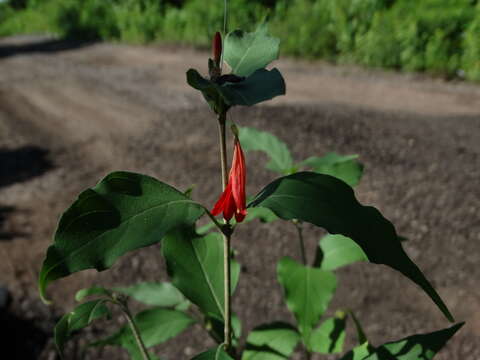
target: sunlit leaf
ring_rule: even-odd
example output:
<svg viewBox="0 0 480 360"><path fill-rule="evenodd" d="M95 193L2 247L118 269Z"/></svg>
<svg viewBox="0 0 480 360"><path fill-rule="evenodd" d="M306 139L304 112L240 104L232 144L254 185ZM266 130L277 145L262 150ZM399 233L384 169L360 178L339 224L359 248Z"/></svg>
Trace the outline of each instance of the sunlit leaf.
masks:
<svg viewBox="0 0 480 360"><path fill-rule="evenodd" d="M77 331L89 325L96 319L109 315L109 311L105 304L105 300L93 300L77 306L74 310L69 313L64 315L56 325L54 331L54 338L55 344L60 354L62 355L65 344L75 331Z"/></svg>
<svg viewBox="0 0 480 360"><path fill-rule="evenodd" d="M346 326L346 321L345 317L334 317L326 320L317 328L313 330L312 334L308 343L308 347L311 351L324 354L333 354L342 352L346 334L345 330Z"/></svg>
<svg viewBox="0 0 480 360"><path fill-rule="evenodd" d="M261 24L256 31L251 33L245 32L241 30L236 30L228 34L224 42L224 59L231 68L233 73L239 76L248 76L257 70L265 67L273 61L277 59L279 55L279 49L280 39L268 36L268 28L266 24Z"/></svg>
<svg viewBox="0 0 480 360"><path fill-rule="evenodd" d="M149 305L164 307L175 307L183 304L188 301L177 288L170 283L166 282L158 283L148 282L144 282L128 287L114 288L115 291L125 294L142 303Z"/></svg>
<svg viewBox="0 0 480 360"><path fill-rule="evenodd" d="M374 348L367 342L365 342L349 351L339 360L363 360L369 356L374 350Z"/></svg>
<svg viewBox="0 0 480 360"><path fill-rule="evenodd" d="M449 328L430 333L410 336L401 340L387 343L378 347L367 350L365 344L357 348L356 354L352 351L346 354L341 360L431 360L457 331L465 324L459 323Z"/></svg>
<svg viewBox="0 0 480 360"><path fill-rule="evenodd" d="M223 261L224 243L220 234L212 233L205 236L200 236L191 228L184 227L175 229L166 236L162 244L162 250L167 262L168 271L172 279L172 283L182 292L185 297L198 306L206 314L220 319L224 319L224 280ZM232 260L231 266L232 280L232 292L238 282L240 267L237 262Z"/></svg>
<svg viewBox="0 0 480 360"><path fill-rule="evenodd" d="M178 335L195 322L193 318L183 312L179 311L156 307L141 312L133 318L138 328L143 341L147 348L160 344ZM95 346L115 345L125 348L131 353L135 354L138 350L136 341L129 325L124 325L118 332L107 338L92 344Z"/></svg>
<svg viewBox="0 0 480 360"><path fill-rule="evenodd" d="M271 209L276 215L285 220L298 219L325 228L330 234L341 234L354 240L362 249L367 256L370 262L387 265L400 272L421 287L430 297L448 319L452 322L453 318L445 304L415 263L411 260L403 249L394 227L376 208L362 205L358 202L351 187L334 177L327 175L308 172L302 172L280 178L266 186L256 197L249 207L261 206Z"/></svg>
<svg viewBox="0 0 480 360"><path fill-rule="evenodd" d="M284 257L278 264L277 269L278 279L283 288L287 305L290 311L294 314L298 324L298 328L306 344L310 343L309 342L313 327L317 325L321 317L327 308L336 288L336 277L332 272L326 271L320 269L302 265L290 258Z"/></svg>
<svg viewBox="0 0 480 360"><path fill-rule="evenodd" d="M359 157L356 155L352 155L342 156L333 152L321 157L311 157L303 161L301 165L309 167L314 172L330 175L338 178L344 181L351 186L356 186L359 182L363 173L363 165L355 159Z"/></svg>
<svg viewBox="0 0 480 360"><path fill-rule="evenodd" d="M209 350L198 355L191 359L192 360L233 360L223 349L223 345L221 345L217 347Z"/></svg>
<svg viewBox="0 0 480 360"><path fill-rule="evenodd" d="M325 236L319 241L319 245L322 251L323 257L321 264L321 268L325 270L334 270L343 266L351 264L360 261L368 261L367 257L359 245L349 238L342 235L332 235L330 234Z"/></svg>
<svg viewBox="0 0 480 360"><path fill-rule="evenodd" d="M68 210L63 214L55 234L54 243L49 248L40 273L39 282L40 295L44 298L47 285L53 281L79 271L92 268L101 271L109 268L119 257L132 250L158 243L169 230L181 225L192 225L204 212L203 208L172 187L151 177L139 174L124 172L115 172L110 174L94 187L83 192Z"/></svg>
<svg viewBox="0 0 480 360"><path fill-rule="evenodd" d="M265 153L269 156L270 160L267 165L267 168L281 174L289 173L293 166L293 160L290 152L286 144L277 137L270 133L257 130L253 128L241 127L239 130L239 137L242 147L246 151L261 151Z"/></svg>
<svg viewBox="0 0 480 360"><path fill-rule="evenodd" d="M93 287L82 289L77 292L75 296L75 300L77 301L81 301L85 298L91 296L103 296L109 298L111 295L111 291L108 289L101 287L97 286L93 286Z"/></svg>
<svg viewBox="0 0 480 360"><path fill-rule="evenodd" d="M245 219L243 221L244 223L252 221L259 218L260 222L267 223L269 223L275 221L279 219L270 209L261 207L255 207L257 208L252 208L248 209L247 215Z"/></svg>
<svg viewBox="0 0 480 360"><path fill-rule="evenodd" d="M252 360L256 359L269 360L284 360L290 357L298 343L300 336L294 327L289 324L277 322L275 323L260 326L252 330L252 332L248 335L247 340L246 348L242 356L242 360Z"/></svg>

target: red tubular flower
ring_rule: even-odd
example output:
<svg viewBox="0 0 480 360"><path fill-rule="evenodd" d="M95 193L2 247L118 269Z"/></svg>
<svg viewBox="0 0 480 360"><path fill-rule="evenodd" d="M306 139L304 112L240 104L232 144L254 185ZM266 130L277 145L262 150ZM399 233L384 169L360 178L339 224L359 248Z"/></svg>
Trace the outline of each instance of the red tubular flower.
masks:
<svg viewBox="0 0 480 360"><path fill-rule="evenodd" d="M247 214L246 205L246 196L245 192L246 178L246 173L245 158L238 138L235 138L233 159L227 186L212 210L212 214L215 216L223 212L224 219L228 221L235 215L236 222L242 222Z"/></svg>
<svg viewBox="0 0 480 360"><path fill-rule="evenodd" d="M212 44L213 59L216 65L219 66L221 60L222 48L222 38L220 32L216 32L216 33L213 39Z"/></svg>

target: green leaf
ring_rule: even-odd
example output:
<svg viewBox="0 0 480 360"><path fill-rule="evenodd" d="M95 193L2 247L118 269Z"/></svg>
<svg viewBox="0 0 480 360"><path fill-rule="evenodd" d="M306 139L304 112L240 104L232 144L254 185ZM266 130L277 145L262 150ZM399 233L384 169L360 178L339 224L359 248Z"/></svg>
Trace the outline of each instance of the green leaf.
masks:
<svg viewBox="0 0 480 360"><path fill-rule="evenodd" d="M118 288L114 288L115 291L120 292L129 296L138 301L148 305L164 307L175 307L183 304L188 301L177 288L170 283L166 282L160 283L144 282L128 287Z"/></svg>
<svg viewBox="0 0 480 360"><path fill-rule="evenodd" d="M393 342L389 342L383 345L373 349L363 357L359 356L354 357L352 352L346 354L341 360L431 360L457 331L464 325L464 323L460 323L448 328L430 333L410 336L401 340Z"/></svg>
<svg viewBox="0 0 480 360"><path fill-rule="evenodd" d="M133 318L138 328L142 338L147 348L160 344L171 338L175 337L196 321L193 318L181 311L160 308L156 307L141 312ZM95 346L115 345L120 346L132 352L137 346L135 339L129 326L125 324L118 332L111 336L94 344Z"/></svg>
<svg viewBox="0 0 480 360"><path fill-rule="evenodd" d="M132 250L158 243L169 230L181 225L192 225L204 212L203 208L172 187L149 176L125 172L115 172L110 174L94 187L81 193L76 201L62 216L55 235L54 243L49 248L40 273L39 282L40 295L44 300L47 285L53 281L79 271L93 268L101 271L109 268L119 257Z"/></svg>
<svg viewBox="0 0 480 360"><path fill-rule="evenodd" d="M233 360L223 349L223 345L221 345L217 347L209 350L198 355L191 359L192 360Z"/></svg>
<svg viewBox="0 0 480 360"><path fill-rule="evenodd" d="M82 289L77 292L75 296L75 300L79 302L83 300L85 298L91 296L105 296L108 298L112 297L111 296L111 291L107 289L102 287L101 287L96 286L88 288Z"/></svg>
<svg viewBox="0 0 480 360"><path fill-rule="evenodd" d="M368 258L360 246L351 239L342 235L332 235L330 234L325 236L318 242L323 254L323 258L321 264L321 268L325 270L334 270L346 265L348 265L360 261L368 261Z"/></svg>
<svg viewBox="0 0 480 360"><path fill-rule="evenodd" d="M266 166L270 170L283 174L287 173L293 168L293 160L290 152L286 144L277 137L268 132L259 131L253 128L241 127L239 130L239 137L242 147L246 151L260 151L264 152L269 156L270 160Z"/></svg>
<svg viewBox="0 0 480 360"><path fill-rule="evenodd" d="M266 208L258 207L254 208L250 208L247 213L247 215L243 221L244 224L252 221L258 219L263 223L269 223L275 221L279 219L272 211ZM211 229L216 227L213 222L210 222L196 229L198 234L203 235L207 234ZM231 225L235 225L237 223L233 217L230 222Z"/></svg>
<svg viewBox="0 0 480 360"><path fill-rule="evenodd" d="M205 78L200 75L197 70L193 69L188 70L187 75L187 81L190 86L202 92L205 99L212 109L217 113L221 112L222 108L236 105L251 106L270 99L280 95L284 95L286 91L284 79L278 69L275 68L271 70L261 69L254 72L253 74L242 81L233 83L227 82L221 85Z"/></svg>
<svg viewBox="0 0 480 360"><path fill-rule="evenodd" d="M209 331L210 335L219 343L224 343L224 323L223 319L212 317L206 317L206 327ZM231 322L233 346L236 346L241 336L242 326L240 318L234 313L232 313Z"/></svg>
<svg viewBox="0 0 480 360"><path fill-rule="evenodd" d="M312 333L308 346L311 351L323 354L333 354L342 352L346 334L345 330L346 326L346 319L344 315L343 317L334 317L326 320L317 328Z"/></svg>
<svg viewBox="0 0 480 360"><path fill-rule="evenodd" d="M313 172L315 172L333 176L345 182L351 186L356 186L359 182L363 173L363 165L357 161L358 155L352 155L342 156L333 152L327 154L323 157L311 157L303 161L301 165L311 168Z"/></svg>
<svg viewBox="0 0 480 360"><path fill-rule="evenodd" d="M94 300L79 305L71 312L63 316L54 328L54 341L60 355L63 356L63 351L66 341L72 336L73 332L77 331L91 324L96 319L109 315L109 311L105 304L105 300Z"/></svg>
<svg viewBox="0 0 480 360"><path fill-rule="evenodd" d="M174 230L167 235L163 241L162 250L167 262L167 269L172 279L172 283L182 292L185 297L198 306L208 316L224 319L224 282L223 259L224 243L220 234L212 233L202 237L189 227L182 227ZM239 264L232 260L231 264L232 284L232 291L234 290L239 278L240 268Z"/></svg>
<svg viewBox="0 0 480 360"><path fill-rule="evenodd" d="M252 208L248 209L247 215L244 220L243 222L245 223L258 219L262 222L265 223L269 223L275 221L279 219L270 209L261 207L255 207L257 208Z"/></svg>
<svg viewBox="0 0 480 360"><path fill-rule="evenodd" d="M421 287L430 297L451 322L453 318L445 304L420 270L404 251L396 233L394 226L375 208L361 205L357 200L351 187L334 177L327 175L308 172L302 172L280 178L266 186L256 197L249 207L260 206L270 208L276 215L285 220L298 219L325 228L330 234L341 234L354 240L362 249L367 256L370 262L387 265L401 273Z"/></svg>
<svg viewBox="0 0 480 360"><path fill-rule="evenodd" d="M268 35L268 28L266 24L261 24L255 32L249 33L240 30L236 30L228 34L224 42L224 59L231 68L234 74L240 76L248 76L257 70L265 67L274 60L278 59L279 53L279 48L280 40Z"/></svg>
<svg viewBox="0 0 480 360"><path fill-rule="evenodd" d="M220 91L227 104L232 106L234 105L251 106L272 99L277 96L284 95L286 92L286 87L285 82L279 70L275 68L271 70L261 69L257 70L243 81L234 83L226 83L220 87Z"/></svg>
<svg viewBox="0 0 480 360"><path fill-rule="evenodd" d="M374 350L374 348L367 342L364 343L356 347L351 350L340 359L341 360L362 360L369 356Z"/></svg>
<svg viewBox="0 0 480 360"><path fill-rule="evenodd" d="M297 345L300 338L296 329L289 324L278 322L260 326L256 328L248 335L246 348L242 356L242 360L252 360L256 359L267 360L284 360L289 358Z"/></svg>
<svg viewBox="0 0 480 360"><path fill-rule="evenodd" d="M186 74L187 82L190 86L197 90L201 91L203 96L213 111L218 114L227 109L228 107L228 101L221 90L221 86L203 77L199 74L197 70L193 69L189 69Z"/></svg>
<svg viewBox="0 0 480 360"><path fill-rule="evenodd" d="M327 308L336 288L336 280L335 275L331 272L299 264L290 258L286 257L281 259L277 267L278 280L284 289L285 297L289 310L293 312L297 321L299 330L305 343L308 344L313 327L317 324L320 318Z"/></svg>

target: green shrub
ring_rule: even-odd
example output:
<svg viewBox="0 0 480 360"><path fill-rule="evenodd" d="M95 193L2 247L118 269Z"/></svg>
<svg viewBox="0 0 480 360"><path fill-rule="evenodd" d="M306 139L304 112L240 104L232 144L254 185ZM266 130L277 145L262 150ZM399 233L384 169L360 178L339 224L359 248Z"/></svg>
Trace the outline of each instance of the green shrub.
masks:
<svg viewBox="0 0 480 360"><path fill-rule="evenodd" d="M394 21L388 16L384 16L378 12L374 14L372 24L369 30L364 33L362 32L356 35L355 42L355 59L357 63L375 67L382 67L396 68L400 67L400 49L396 38Z"/></svg>
<svg viewBox="0 0 480 360"><path fill-rule="evenodd" d="M279 1L275 9L275 15L271 24L272 32L277 36L282 39L282 51L299 56L333 58L336 54L336 38L331 20L330 6L327 1L319 1L313 2L309 0L298 0L294 2L287 1Z"/></svg>
<svg viewBox="0 0 480 360"><path fill-rule="evenodd" d="M84 0L80 2L76 0L63 0L59 3L56 20L59 29L62 35L68 38L73 38L85 40L110 39L115 39L120 37L120 30L116 21L115 14L113 11L113 1L103 0Z"/></svg>
<svg viewBox="0 0 480 360"><path fill-rule="evenodd" d="M426 71L438 75L455 76L462 73L469 79L480 80L479 58L480 52L480 12L477 0L282 0L229 0L230 14L229 29L246 28L267 18L272 33L282 39L282 51L291 55L312 58L320 58L342 63L357 63L369 66L392 68L408 71ZM209 47L209 40L215 31L223 29L223 0L30 0L19 4L27 7L23 9L13 9L5 3L0 5L0 36L19 33L46 32L72 38L115 40L133 43L145 43L156 41L183 43Z"/></svg>
<svg viewBox="0 0 480 360"><path fill-rule="evenodd" d="M119 40L132 43L147 43L155 40L162 26L163 3L156 0L144 0L140 2L136 0L128 0L113 6L114 19L119 31Z"/></svg>
<svg viewBox="0 0 480 360"><path fill-rule="evenodd" d="M475 17L473 21L470 24L465 33L463 44L464 53L461 60L462 62L462 69L465 74L465 78L472 80L480 81L480 3L477 7Z"/></svg>
<svg viewBox="0 0 480 360"><path fill-rule="evenodd" d="M223 29L223 18L224 10L222 1L189 0L185 2L184 7L180 9L172 7L168 7L165 14L164 21L160 38L170 41L179 41L183 43L202 45L208 45L213 34L217 31ZM248 28L251 23L259 23L267 13L266 9L250 0L237 0L229 2L229 10L230 14L235 14L230 17L229 26L230 29L241 28Z"/></svg>

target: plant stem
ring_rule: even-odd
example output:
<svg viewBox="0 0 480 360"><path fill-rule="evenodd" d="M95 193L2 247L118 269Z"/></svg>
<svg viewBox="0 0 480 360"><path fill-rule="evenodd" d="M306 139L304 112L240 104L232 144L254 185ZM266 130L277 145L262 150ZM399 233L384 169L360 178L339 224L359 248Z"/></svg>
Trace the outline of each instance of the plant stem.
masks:
<svg viewBox="0 0 480 360"><path fill-rule="evenodd" d="M143 359L146 360L150 360L150 358L145 345L141 337L140 331L139 330L135 322L127 305L125 304L120 304L120 308L122 309L123 314L124 314L131 329Z"/></svg>
<svg viewBox="0 0 480 360"><path fill-rule="evenodd" d="M228 234L223 233L224 243L224 318L225 322L224 327L224 341L225 351L228 352L231 346L231 278L230 255L231 232L226 233ZM219 116L218 120L219 130L220 151L222 179L222 189L225 190L228 182L226 152L226 134L225 130L226 124L226 112L222 112Z"/></svg>
<svg viewBox="0 0 480 360"><path fill-rule="evenodd" d="M224 306L225 314L225 319L224 336L225 348L227 353L231 346L231 304L231 279L230 256L230 251L231 235L224 235L225 244L224 245L224 288L225 308Z"/></svg>
<svg viewBox="0 0 480 360"><path fill-rule="evenodd" d="M295 226L297 230L300 246L301 257L303 265L307 266L307 261L306 256L305 247L303 235L303 226L302 222L296 219L295 218L292 222ZM307 360L311 360L312 353L310 352L306 346L304 348L305 355L305 359Z"/></svg>
<svg viewBox="0 0 480 360"><path fill-rule="evenodd" d="M307 265L307 262L305 250L305 246L303 236L303 229L301 221L295 220L293 222L297 230L300 246L301 258L304 265Z"/></svg>
<svg viewBox="0 0 480 360"><path fill-rule="evenodd" d="M219 116L218 120L218 124L220 144L221 169L222 173L222 190L224 191L227 185L228 181L227 169L226 148L226 130L225 132L226 124L226 112L222 112Z"/></svg>

